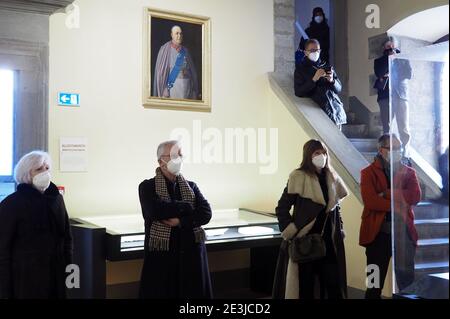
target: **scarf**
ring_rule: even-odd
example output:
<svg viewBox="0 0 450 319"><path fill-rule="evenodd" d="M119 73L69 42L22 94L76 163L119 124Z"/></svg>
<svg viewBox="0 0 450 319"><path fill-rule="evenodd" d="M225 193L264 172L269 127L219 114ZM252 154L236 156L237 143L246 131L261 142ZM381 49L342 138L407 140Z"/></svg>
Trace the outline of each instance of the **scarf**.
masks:
<svg viewBox="0 0 450 319"><path fill-rule="evenodd" d="M386 161L380 153L378 153L375 157L375 159L379 159L381 163L383 170L384 173L387 179L387 182L390 189L391 179L391 168L390 164Z"/></svg>
<svg viewBox="0 0 450 319"><path fill-rule="evenodd" d="M172 227L158 221L152 223L150 227L149 246L150 251L169 251L170 247L169 246ZM171 199L167 189L166 181L159 166L156 170L155 183L156 194L164 201L171 201ZM188 183L181 174L180 174L175 177L180 189L182 200L189 202L194 208L195 202L195 195ZM206 239L205 231L200 227L194 227L193 230L196 243L203 243Z"/></svg>

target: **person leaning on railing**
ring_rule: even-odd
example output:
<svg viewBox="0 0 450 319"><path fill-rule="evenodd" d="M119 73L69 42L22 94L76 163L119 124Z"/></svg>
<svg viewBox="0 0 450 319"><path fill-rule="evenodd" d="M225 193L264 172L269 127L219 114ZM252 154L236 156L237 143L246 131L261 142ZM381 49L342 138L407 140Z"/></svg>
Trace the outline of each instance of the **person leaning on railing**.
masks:
<svg viewBox="0 0 450 319"><path fill-rule="evenodd" d="M294 83L295 95L299 97L308 97L318 104L331 120L341 129L341 125L346 124L347 120L346 114L342 103L338 95L342 89L342 85L333 67L321 60L321 47L319 41L315 39L309 39L305 44L305 56L300 64L296 65L294 76Z"/></svg>

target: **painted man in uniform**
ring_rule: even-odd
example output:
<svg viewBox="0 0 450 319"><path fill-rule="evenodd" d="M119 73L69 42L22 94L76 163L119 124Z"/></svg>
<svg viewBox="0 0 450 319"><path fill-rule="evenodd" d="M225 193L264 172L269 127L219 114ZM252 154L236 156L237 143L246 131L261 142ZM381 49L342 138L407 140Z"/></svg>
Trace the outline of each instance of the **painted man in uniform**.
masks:
<svg viewBox="0 0 450 319"><path fill-rule="evenodd" d="M171 30L171 40L164 44L160 49L157 58L154 77L154 86L153 95L160 97L178 99L192 99L196 100L200 98L197 73L191 56L188 49L182 45L183 35L181 27L174 25Z"/></svg>

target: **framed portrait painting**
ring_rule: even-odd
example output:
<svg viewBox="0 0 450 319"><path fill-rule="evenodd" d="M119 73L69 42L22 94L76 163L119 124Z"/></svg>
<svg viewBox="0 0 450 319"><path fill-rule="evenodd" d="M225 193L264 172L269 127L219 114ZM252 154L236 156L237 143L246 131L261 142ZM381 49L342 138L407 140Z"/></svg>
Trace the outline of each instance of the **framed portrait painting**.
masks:
<svg viewBox="0 0 450 319"><path fill-rule="evenodd" d="M201 111L209 112L211 108L211 102L210 19L206 17L197 16L181 13L162 11L150 8L144 8L144 37L143 46L144 50L143 73L143 107L163 109Z"/></svg>

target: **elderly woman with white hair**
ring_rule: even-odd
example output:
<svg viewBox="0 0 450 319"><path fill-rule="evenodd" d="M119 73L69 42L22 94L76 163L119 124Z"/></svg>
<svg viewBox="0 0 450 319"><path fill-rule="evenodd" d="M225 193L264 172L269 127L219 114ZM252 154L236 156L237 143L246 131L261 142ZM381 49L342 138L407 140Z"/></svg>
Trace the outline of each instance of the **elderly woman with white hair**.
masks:
<svg viewBox="0 0 450 319"><path fill-rule="evenodd" d="M141 277L140 298L190 298L203 299L212 297L212 293L205 242L206 236L201 226L207 224L210 220L212 215L210 206L195 183L187 180L181 175L182 159L181 148L177 141L169 141L159 144L157 151L158 167L154 178L143 181L139 186L139 194L145 225L145 248L144 263Z"/></svg>
<svg viewBox="0 0 450 319"><path fill-rule="evenodd" d="M15 299L31 298L35 299L58 298L65 298L65 270L67 265L71 263L72 255L72 239L69 221L63 198L58 189L51 181L51 159L47 153L40 151L34 151L22 157L17 164L14 171L14 175L17 185L17 191L6 198L0 203L0 298Z"/></svg>

